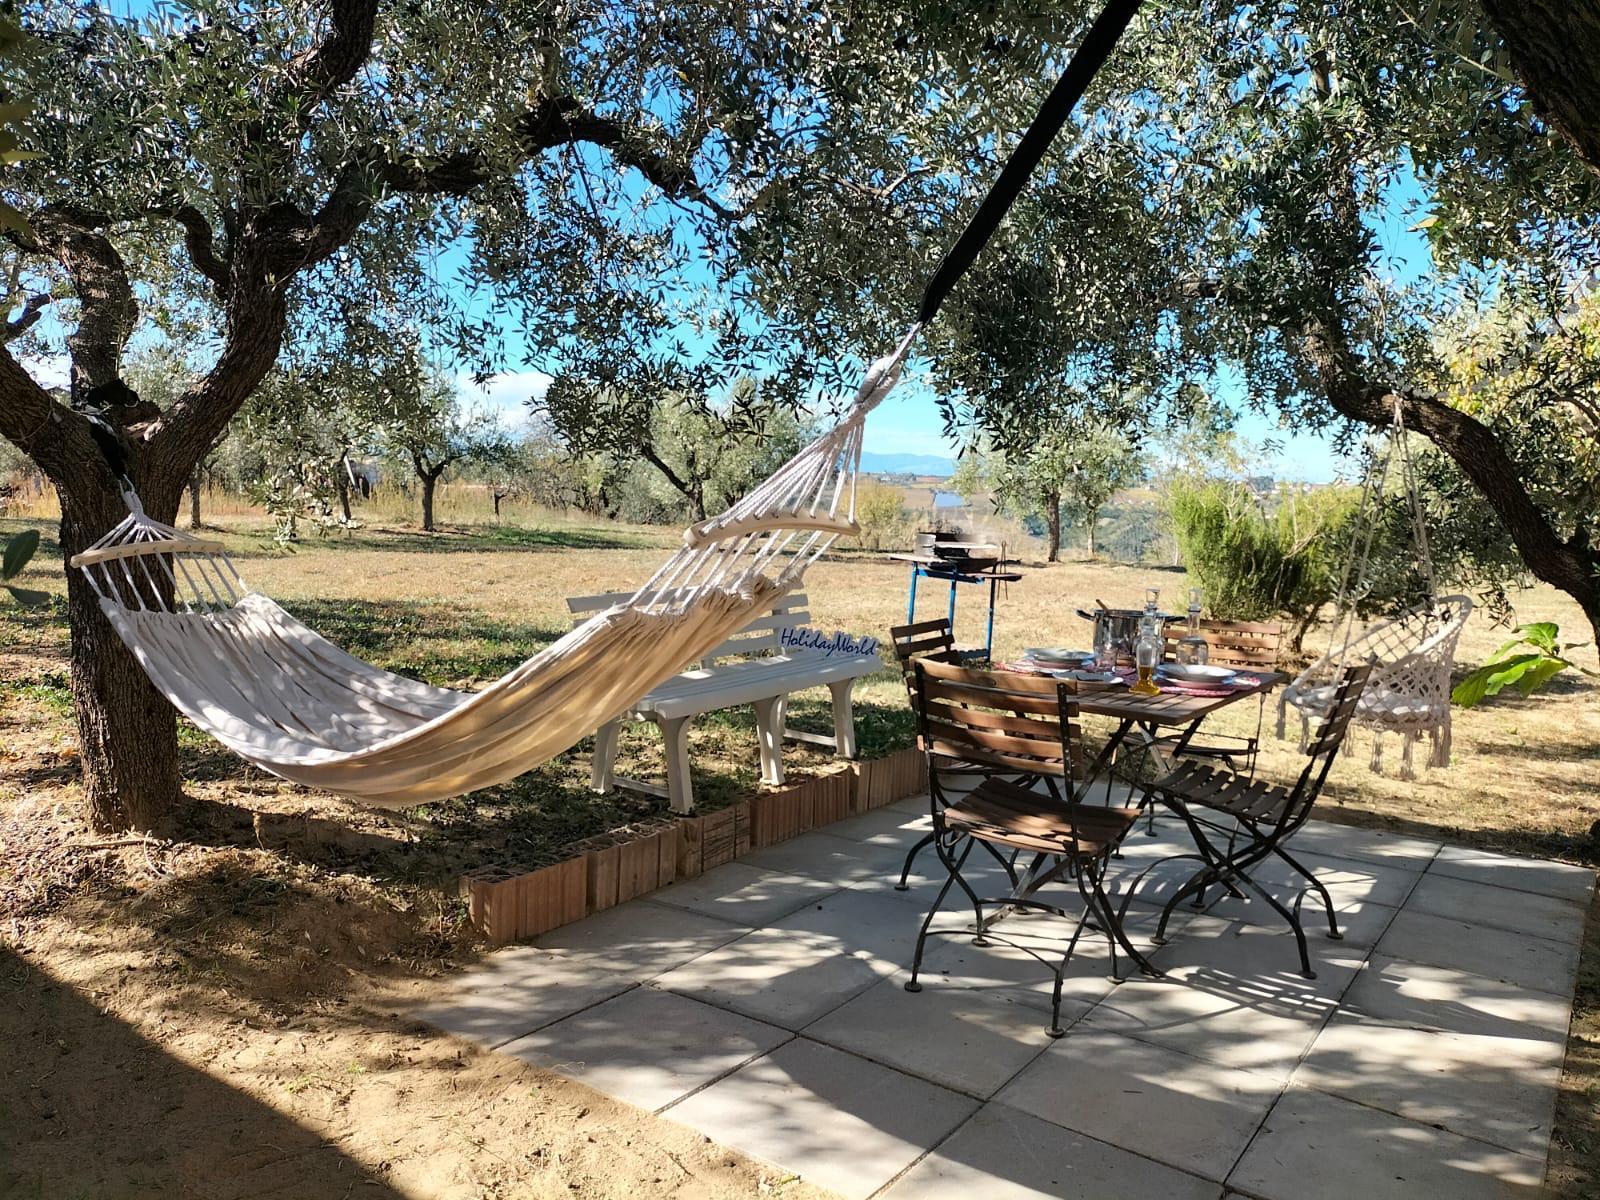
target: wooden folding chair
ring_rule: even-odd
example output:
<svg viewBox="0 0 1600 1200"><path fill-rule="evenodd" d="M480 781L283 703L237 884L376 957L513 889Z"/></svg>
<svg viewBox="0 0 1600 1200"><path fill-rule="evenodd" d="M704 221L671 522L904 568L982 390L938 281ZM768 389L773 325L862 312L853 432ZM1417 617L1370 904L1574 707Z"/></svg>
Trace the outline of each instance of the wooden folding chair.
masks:
<svg viewBox="0 0 1600 1200"><path fill-rule="evenodd" d="M1146 800L1159 801L1183 818L1195 841L1198 854L1173 856L1163 861L1193 857L1203 866L1164 905L1155 940L1161 943L1173 908L1191 896L1196 907L1203 907L1206 890L1217 885L1237 894L1241 886L1264 901L1288 922L1295 934L1303 976L1315 979L1299 914L1307 892L1315 888L1326 909L1330 938L1341 939L1327 887L1283 846L1303 826L1319 796L1372 669L1363 664L1345 669L1321 727L1309 744L1306 763L1293 788L1251 780L1242 774L1191 760L1181 762L1171 773L1145 788ZM1252 878L1250 869L1275 856L1308 882L1297 895L1290 909ZM1136 880L1121 905L1124 912L1138 885Z"/></svg>
<svg viewBox="0 0 1600 1200"><path fill-rule="evenodd" d="M1118 977L1116 955L1119 945L1146 974L1158 974L1129 941L1102 885L1107 862L1137 820L1140 810L1083 804L1076 781L1082 769L1074 683L1011 673L984 672L922 658L912 660L921 737L929 762L934 824L933 845L948 875L919 932L908 991L920 991L919 975L930 926L954 886L959 886L973 906L977 945L992 939L1017 946L1052 968L1054 980L1050 1036L1061 1037L1060 1004L1064 975L1087 920L1107 936L1113 977ZM1050 913L1074 921L1072 936L1059 963L1052 963L1030 945L994 936L994 923L1013 909ZM1012 889L1006 897L982 899L961 873L973 849L980 845L1006 865L1006 852L1032 857L1020 880L1008 865ZM1076 916L1037 897L1042 887L1069 878L1076 884L1084 906ZM950 776L968 777L981 774L979 785L958 795L947 792Z"/></svg>
<svg viewBox="0 0 1600 1200"><path fill-rule="evenodd" d="M1284 626L1277 622L1245 622L1202 619L1199 629L1208 641L1208 664L1246 672L1271 672L1276 671L1285 632ZM1206 734L1183 743L1181 755L1185 757L1220 760L1236 771L1253 776L1259 752L1266 696L1264 691L1259 698L1256 728L1252 735ZM1165 661L1173 661L1177 644L1187 629L1175 623L1166 630ZM1176 736L1169 739L1158 739L1154 746L1178 742Z"/></svg>
<svg viewBox="0 0 1600 1200"><path fill-rule="evenodd" d="M915 714L919 706L912 663L919 658L928 658L936 662L960 664L965 656L955 646L952 628L948 620L942 617L890 628L891 644L906 686L911 709ZM935 839L931 832L911 847L906 856L896 890L907 891L909 875L917 855Z"/></svg>

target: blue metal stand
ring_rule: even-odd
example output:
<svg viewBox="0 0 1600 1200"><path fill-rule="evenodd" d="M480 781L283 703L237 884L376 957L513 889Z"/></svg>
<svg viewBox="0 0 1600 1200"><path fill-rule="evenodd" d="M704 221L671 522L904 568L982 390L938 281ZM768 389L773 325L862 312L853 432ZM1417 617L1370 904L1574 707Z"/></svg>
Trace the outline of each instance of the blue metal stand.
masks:
<svg viewBox="0 0 1600 1200"><path fill-rule="evenodd" d="M919 577L947 581L949 585L948 608L948 620L953 631L955 626L957 591L957 584L988 584L988 603L984 649L984 658L991 658L998 582L1011 582L1020 579L1019 574L987 572L979 574L967 574L913 560L907 612L907 623L914 623Z"/></svg>

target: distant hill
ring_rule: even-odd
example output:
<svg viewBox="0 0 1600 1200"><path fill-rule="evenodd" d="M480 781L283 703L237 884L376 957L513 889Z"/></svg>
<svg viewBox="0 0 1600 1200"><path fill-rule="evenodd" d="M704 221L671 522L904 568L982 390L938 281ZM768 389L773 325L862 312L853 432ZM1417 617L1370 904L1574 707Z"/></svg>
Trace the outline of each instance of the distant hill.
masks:
<svg viewBox="0 0 1600 1200"><path fill-rule="evenodd" d="M905 474L946 478L954 474L955 466L953 459L940 456L904 453L882 453L863 451L861 458L861 470L868 473L883 474Z"/></svg>

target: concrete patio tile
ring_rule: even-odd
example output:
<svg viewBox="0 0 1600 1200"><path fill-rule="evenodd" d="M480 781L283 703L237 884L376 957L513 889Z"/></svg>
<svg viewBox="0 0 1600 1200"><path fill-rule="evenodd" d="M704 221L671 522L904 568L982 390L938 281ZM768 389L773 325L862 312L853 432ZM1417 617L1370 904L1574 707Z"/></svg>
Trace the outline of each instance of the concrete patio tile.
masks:
<svg viewBox="0 0 1600 1200"><path fill-rule="evenodd" d="M484 965L459 977L452 986L457 999L448 1004L429 1005L407 1013L411 1018L493 1048L637 986L637 977L615 970L606 970L531 947L520 947L491 954Z"/></svg>
<svg viewBox="0 0 1600 1200"><path fill-rule="evenodd" d="M1436 1197L1451 1200L1532 1200L1541 1193L1544 1159L1519 1155L1352 1102L1302 1088L1291 1088L1273 1110L1228 1182L1230 1186L1266 1200L1417 1200Z"/></svg>
<svg viewBox="0 0 1600 1200"><path fill-rule="evenodd" d="M1550 1042L1416 1029L1378 1022L1341 1012L1322 1030L1294 1077L1294 1083L1339 1095L1429 1125L1479 1139L1516 1152L1542 1159L1550 1140L1556 1090L1559 1083L1564 1047Z"/></svg>
<svg viewBox="0 0 1600 1200"><path fill-rule="evenodd" d="M1424 871L1440 850L1443 843L1387 831L1353 826L1325 820L1309 820L1294 836L1288 845L1291 853L1302 851L1376 863L1414 872Z"/></svg>
<svg viewBox="0 0 1600 1200"><path fill-rule="evenodd" d="M989 1103L885 1193L894 1200L1127 1200L1155 1196L1163 1200L1217 1200L1217 1185L1093 1139L1077 1135L999 1103Z"/></svg>
<svg viewBox="0 0 1600 1200"><path fill-rule="evenodd" d="M1375 902L1335 898L1335 917L1343 946L1352 949L1371 948L1379 941L1399 910ZM1208 905L1204 915L1220 919L1245 922L1269 930L1288 930L1288 925L1281 915L1259 899L1249 895L1243 900L1224 895ZM1301 915L1308 940L1328 939L1328 922L1320 897L1313 892L1306 895ZM1268 885L1268 891L1292 910L1295 892L1285 887Z"/></svg>
<svg viewBox="0 0 1600 1200"><path fill-rule="evenodd" d="M651 902L684 908L748 927L759 927L784 916L837 890L836 886L812 878L789 875L759 869L741 861L720 866L694 879L673 884L651 894Z"/></svg>
<svg viewBox="0 0 1600 1200"><path fill-rule="evenodd" d="M807 1181L853 1200L870 1196L966 1119L979 1106L974 1100L831 1047L797 1038L669 1109L666 1115L717 1141L798 1174Z"/></svg>
<svg viewBox="0 0 1600 1200"><path fill-rule="evenodd" d="M790 1039L788 1031L657 989L642 986L564 1019L501 1047L503 1052L556 1071L639 1107L656 1111Z"/></svg>
<svg viewBox="0 0 1600 1200"><path fill-rule="evenodd" d="M1394 908L1401 907L1419 880L1419 874L1396 865L1343 858L1327 854L1307 852L1291 843L1290 851L1299 862L1312 871L1328 890L1336 904L1346 901L1368 901ZM1302 886L1311 886L1287 863L1275 858L1262 863L1251 872L1264 885L1296 891Z"/></svg>
<svg viewBox="0 0 1600 1200"><path fill-rule="evenodd" d="M882 845L895 844L906 850L932 829L932 819L924 801L923 811L914 815L892 808L882 808L827 825L820 832L847 840L876 843Z"/></svg>
<svg viewBox="0 0 1600 1200"><path fill-rule="evenodd" d="M740 859L741 864L786 874L820 880L838 887L863 879L880 878L892 873L897 877L908 845L880 844L846 839L815 831L790 839L754 852Z"/></svg>
<svg viewBox="0 0 1600 1200"><path fill-rule="evenodd" d="M762 929L659 977L655 982L663 988L793 1030L800 1029L883 977L872 961L843 950L835 940Z"/></svg>
<svg viewBox="0 0 1600 1200"><path fill-rule="evenodd" d="M949 1088L986 1099L1053 1041L1046 1032L1048 1021L1037 1000L1005 988L980 991L946 986L936 979L929 980L921 993L908 993L898 975L863 992L804 1030L807 1036ZM1087 1005L1064 1005L1064 1020L1086 1010Z"/></svg>
<svg viewBox="0 0 1600 1200"><path fill-rule="evenodd" d="M1344 997L1341 1008L1368 1019L1467 1034L1540 1041L1564 1048L1570 1024L1569 1005L1565 997L1450 968L1419 964L1374 954Z"/></svg>
<svg viewBox="0 0 1600 1200"><path fill-rule="evenodd" d="M906 905L861 893L837 892L773 924L709 952L658 978L658 985L790 1029L800 1029L889 974L909 966L917 927L916 916Z"/></svg>
<svg viewBox="0 0 1600 1200"><path fill-rule="evenodd" d="M920 850L913 862L906 892L898 891L896 887L904 861L904 850L879 873L853 881L846 886L853 890L897 898L925 914L946 881L947 875L931 845ZM963 869L963 877L982 899L1010 895L1011 885L1003 867L983 850L975 848ZM970 902L958 886L953 886L945 902L945 910L964 910L970 920L971 912Z"/></svg>
<svg viewBox="0 0 1600 1200"><path fill-rule="evenodd" d="M1167 973L1161 980L1134 979L1117 987L1086 1017L1083 1028L1119 1033L1200 1057L1223 1066L1258 1070L1284 1080L1316 1035L1359 970L1363 951L1343 949L1343 944L1313 937L1308 940L1317 979L1302 979L1292 935L1198 917L1153 960Z"/></svg>
<svg viewBox="0 0 1600 1200"><path fill-rule="evenodd" d="M1578 946L1407 910L1398 915L1375 949L1379 954L1430 965L1448 967L1567 997L1572 991L1578 958Z"/></svg>
<svg viewBox="0 0 1600 1200"><path fill-rule="evenodd" d="M747 927L689 910L642 900L612 908L544 935L534 943L541 948L554 951L566 959L600 968L629 971L642 979L657 975L749 932Z"/></svg>
<svg viewBox="0 0 1600 1200"><path fill-rule="evenodd" d="M930 799L928 793L922 793L893 802L878 811L890 810L915 815L928 815L930 811Z"/></svg>
<svg viewBox="0 0 1600 1200"><path fill-rule="evenodd" d="M1422 878L1406 906L1409 911L1418 911L1480 925L1534 935L1558 941L1575 943L1581 939L1586 912L1583 904L1532 892L1494 886L1430 872Z"/></svg>
<svg viewBox="0 0 1600 1200"><path fill-rule="evenodd" d="M1039 1057L995 1097L995 1101L1119 1147L1220 1182L1226 1177L1282 1089L1282 1079L1261 1073L1230 1069L1147 1043L1078 1026Z"/></svg>
<svg viewBox="0 0 1600 1200"><path fill-rule="evenodd" d="M939 986L1000 993L1049 1013L1054 984L1051 965L1065 953L1072 926L1056 917L1011 916L994 931L1007 942L992 940L986 946L974 946L969 936L952 935L930 940L921 976L928 992ZM1086 929L1078 944L1063 983L1062 1021L1072 1021L1118 986L1112 978L1109 948L1103 934ZM1149 941L1157 917L1152 912L1130 912L1125 931L1137 949L1149 956L1157 949ZM1125 978L1138 976L1138 970L1119 949L1118 966ZM1175 936L1193 916L1175 912L1168 933Z"/></svg>
<svg viewBox="0 0 1600 1200"><path fill-rule="evenodd" d="M1589 868L1575 865L1503 855L1473 848L1445 846L1429 870L1433 873L1506 888L1531 892L1576 903L1587 904L1595 883L1595 872Z"/></svg>

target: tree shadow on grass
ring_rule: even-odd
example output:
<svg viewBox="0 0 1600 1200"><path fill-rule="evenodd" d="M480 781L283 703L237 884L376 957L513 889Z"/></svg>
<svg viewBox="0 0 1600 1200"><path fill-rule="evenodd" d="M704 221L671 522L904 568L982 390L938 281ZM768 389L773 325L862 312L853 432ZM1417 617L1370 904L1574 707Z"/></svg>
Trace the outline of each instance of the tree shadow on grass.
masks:
<svg viewBox="0 0 1600 1200"><path fill-rule="evenodd" d="M402 1194L299 1123L168 1054L130 1026L43 973L8 948L0 946L0 1025L6 1050L0 1080L0 1193L16 1200L117 1197L121 1200L198 1196L221 1200L269 1194L291 1194L313 1200L351 1195L400 1200Z"/></svg>

